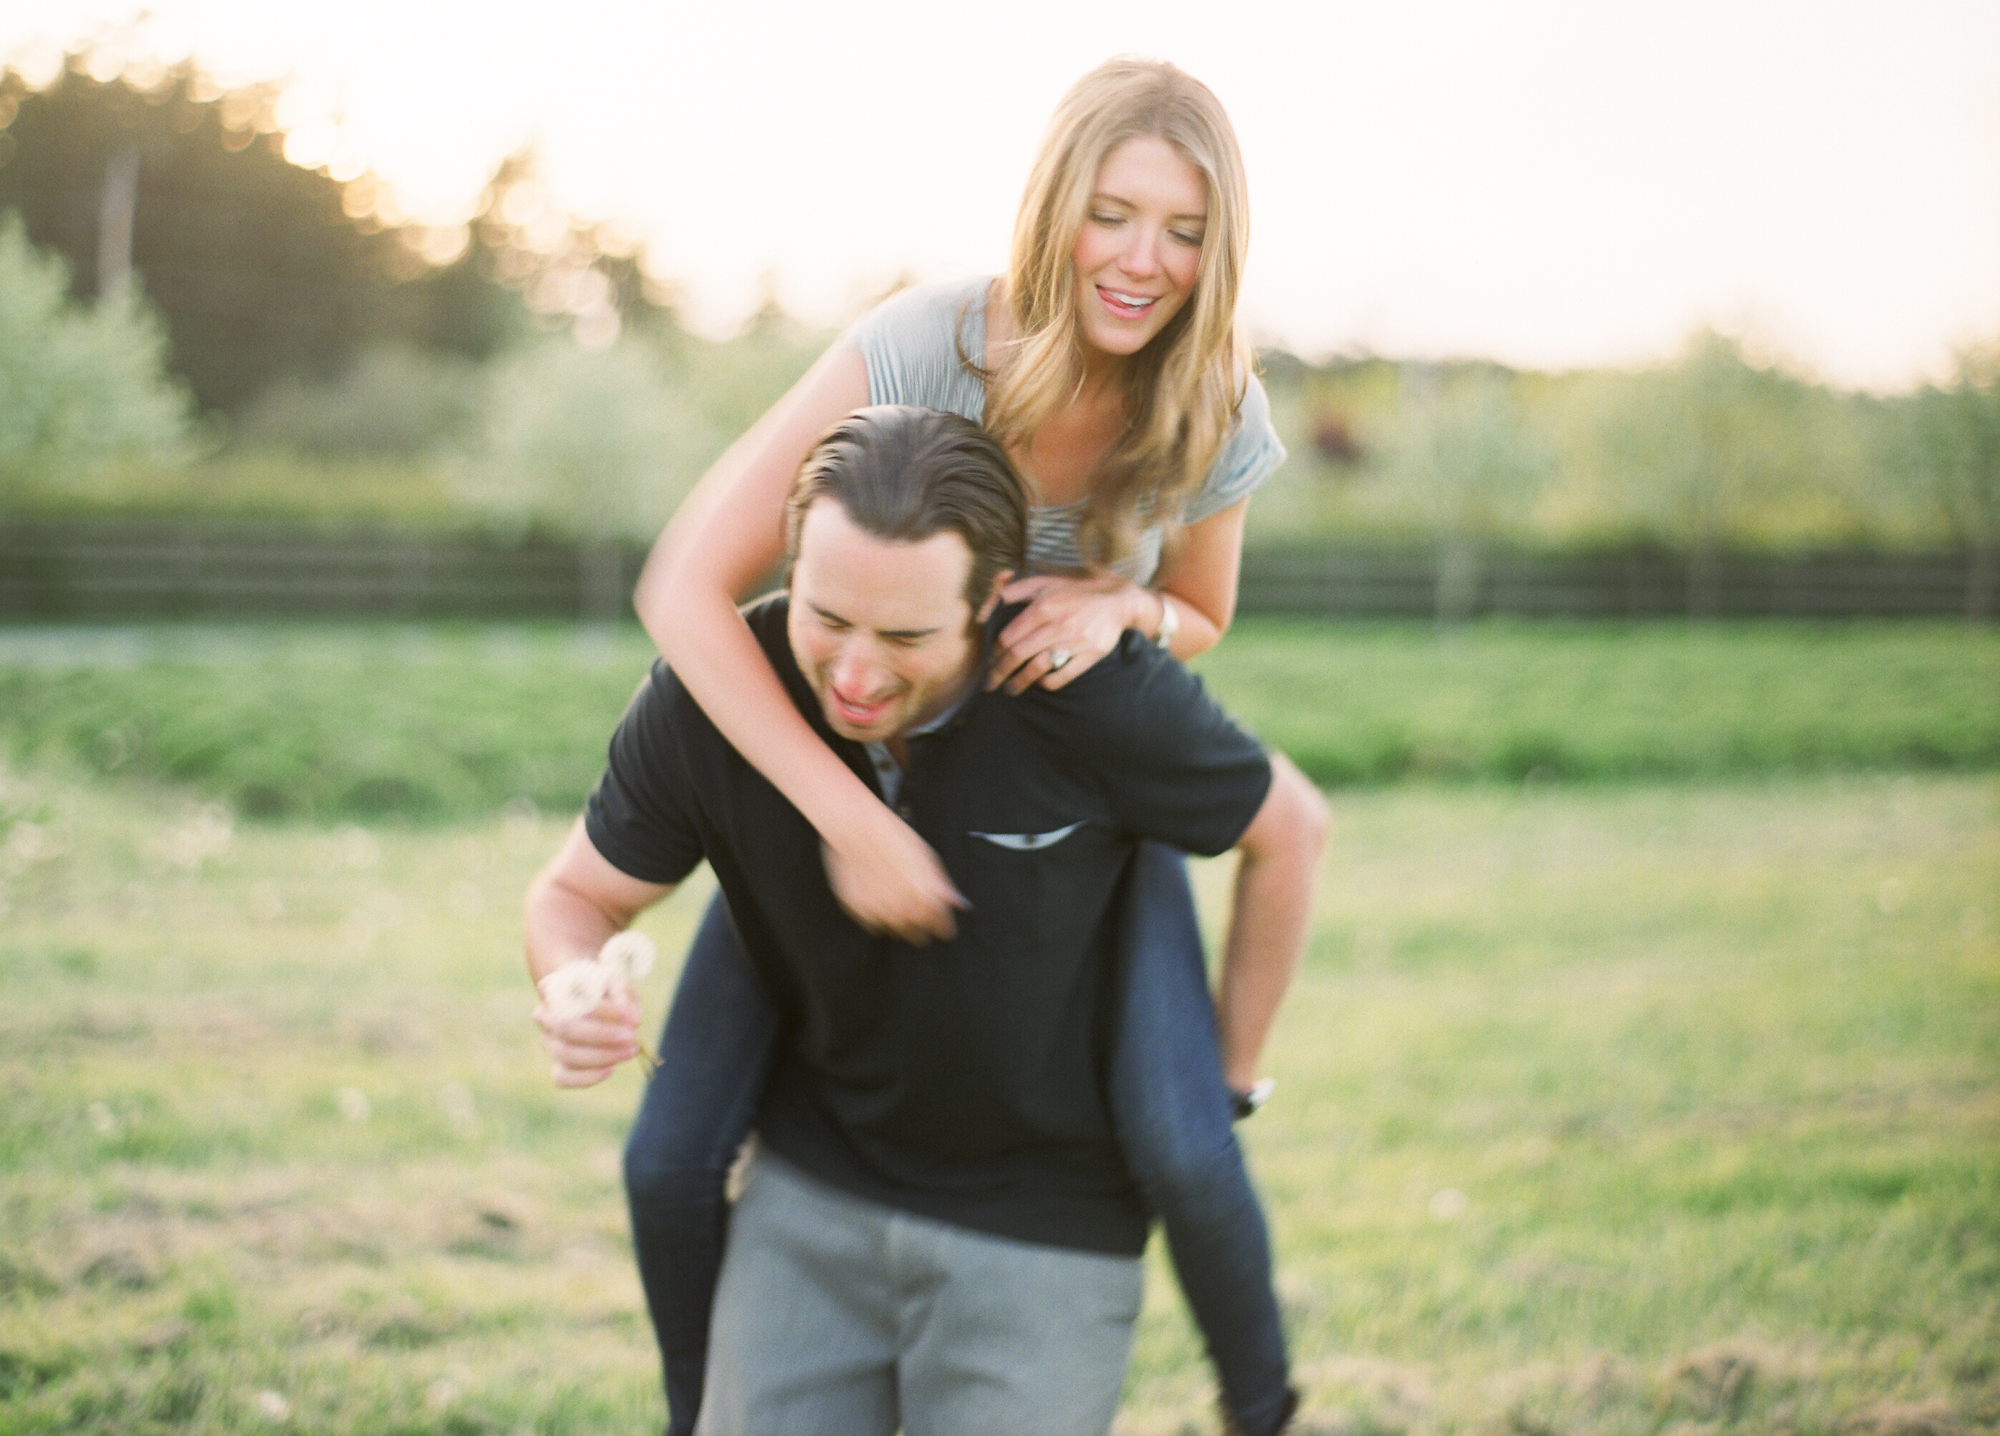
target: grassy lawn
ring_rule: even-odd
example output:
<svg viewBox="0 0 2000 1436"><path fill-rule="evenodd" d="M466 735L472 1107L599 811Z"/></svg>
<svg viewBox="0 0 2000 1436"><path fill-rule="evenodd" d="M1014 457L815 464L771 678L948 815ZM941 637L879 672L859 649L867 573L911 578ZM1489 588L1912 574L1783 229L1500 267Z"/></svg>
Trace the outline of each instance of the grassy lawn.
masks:
<svg viewBox="0 0 2000 1436"><path fill-rule="evenodd" d="M1323 784L1372 785L1412 778L1448 782L1558 778L1594 782L1843 771L1990 771L2000 767L2000 629L1954 623L1651 625L1480 624L1443 634L1424 624L1344 624L1246 620L1200 665L1222 700ZM572 810L599 768L609 730L652 653L639 629L382 625L0 629L0 755L192 784L248 816L446 821L485 816L522 797L552 811Z"/></svg>
<svg viewBox="0 0 2000 1436"><path fill-rule="evenodd" d="M1936 1436L2000 1426L2000 783L1984 774L1792 776L1684 786L1410 785L1342 793L1314 946L1269 1058L1279 1096L1244 1129L1270 1203L1308 1408L1348 1432L1859 1432ZM79 776L56 757L6 770L0 816L0 1432L636 1433L662 1416L617 1183L617 1150L637 1095L637 1074L576 1095L547 1084L517 957L517 895L562 830L556 804L416 827L251 822L178 790ZM1163 1266L1150 1284L1121 1433L1212 1431L1207 1379ZM585 732L594 750L633 677L623 660L608 669ZM646 920L666 951L677 948L699 907L689 893ZM350 679L401 639L356 637ZM217 690L260 681L249 660L208 671ZM646 981L648 1012L664 1010L669 971ZM1228 875L1209 864L1200 881L1212 898Z"/></svg>

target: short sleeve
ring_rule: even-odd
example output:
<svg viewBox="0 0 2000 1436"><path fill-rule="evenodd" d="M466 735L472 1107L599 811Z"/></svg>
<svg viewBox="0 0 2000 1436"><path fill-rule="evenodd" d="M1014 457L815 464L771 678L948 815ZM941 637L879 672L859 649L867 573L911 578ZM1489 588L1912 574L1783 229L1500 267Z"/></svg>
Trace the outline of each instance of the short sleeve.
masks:
<svg viewBox="0 0 2000 1436"><path fill-rule="evenodd" d="M1229 507L1250 495L1282 462L1287 454L1273 427L1268 397L1260 381L1252 374L1239 407L1236 426L1219 451L1204 483L1184 505L1180 522L1194 524Z"/></svg>
<svg viewBox="0 0 2000 1436"><path fill-rule="evenodd" d="M650 677L636 691L610 741L607 765L587 799L584 817L586 832L596 850L618 870L642 882L676 885L701 862L704 853L691 808L692 790L676 735L674 710L693 703L663 663L656 663Z"/></svg>
<svg viewBox="0 0 2000 1436"><path fill-rule="evenodd" d="M1164 842L1209 857L1234 848L1260 809L1273 777L1269 758L1259 742L1230 719L1194 675L1135 633L1127 632L1116 651L1051 698L1070 694L1061 723L1067 746L1078 752L1101 778L1111 811L1130 835Z"/></svg>
<svg viewBox="0 0 2000 1436"><path fill-rule="evenodd" d="M984 303L989 279L917 286L892 296L851 324L839 342L861 352L867 371L871 404L911 404L955 413L976 423L983 422L985 391L983 382L963 366L961 352L977 358L984 350Z"/></svg>

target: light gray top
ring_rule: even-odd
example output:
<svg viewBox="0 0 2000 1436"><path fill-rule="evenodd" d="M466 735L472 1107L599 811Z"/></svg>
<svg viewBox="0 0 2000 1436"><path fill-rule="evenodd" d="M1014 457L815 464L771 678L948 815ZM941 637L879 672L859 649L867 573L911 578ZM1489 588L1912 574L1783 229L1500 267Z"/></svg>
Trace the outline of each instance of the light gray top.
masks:
<svg viewBox="0 0 2000 1436"><path fill-rule="evenodd" d="M983 422L986 387L960 360L960 352L980 362L985 350L985 307L990 277L917 286L893 296L854 323L840 341L859 349L867 366L870 402L915 404L958 414L976 423ZM1205 482L1186 500L1178 519L1183 525L1198 522L1242 500L1279 466L1286 454L1272 427L1267 395L1254 375L1249 377L1234 427L1217 454ZM1082 502L1032 510L1027 567L1035 571L1075 570L1085 566L1077 538ZM1113 567L1142 585L1150 581L1159 564L1164 527L1156 523L1143 530L1132 553Z"/></svg>

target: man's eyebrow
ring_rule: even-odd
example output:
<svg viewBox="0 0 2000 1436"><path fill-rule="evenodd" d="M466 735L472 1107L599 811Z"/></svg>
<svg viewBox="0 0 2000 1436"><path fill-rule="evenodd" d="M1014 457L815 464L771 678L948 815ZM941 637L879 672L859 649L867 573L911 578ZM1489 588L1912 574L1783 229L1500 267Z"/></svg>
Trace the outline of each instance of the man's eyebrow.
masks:
<svg viewBox="0 0 2000 1436"><path fill-rule="evenodd" d="M933 635L941 630L937 625L929 628L898 630L879 630L882 637L894 639L919 639ZM851 621L807 599L806 606L821 618L836 623L852 627Z"/></svg>

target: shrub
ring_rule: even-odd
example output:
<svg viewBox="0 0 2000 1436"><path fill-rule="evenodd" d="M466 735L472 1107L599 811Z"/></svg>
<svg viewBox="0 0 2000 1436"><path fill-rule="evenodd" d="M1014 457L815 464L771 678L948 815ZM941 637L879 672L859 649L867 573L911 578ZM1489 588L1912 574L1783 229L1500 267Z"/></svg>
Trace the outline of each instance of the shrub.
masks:
<svg viewBox="0 0 2000 1436"><path fill-rule="evenodd" d="M39 254L27 239L19 215L0 216L0 490L21 494L35 488L57 488L95 471L142 455L154 464L186 458L189 446L189 405L185 393L165 376L165 333L154 314L130 286L88 309L67 299L68 276L62 259Z"/></svg>

